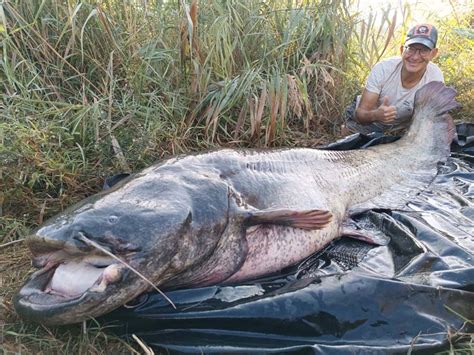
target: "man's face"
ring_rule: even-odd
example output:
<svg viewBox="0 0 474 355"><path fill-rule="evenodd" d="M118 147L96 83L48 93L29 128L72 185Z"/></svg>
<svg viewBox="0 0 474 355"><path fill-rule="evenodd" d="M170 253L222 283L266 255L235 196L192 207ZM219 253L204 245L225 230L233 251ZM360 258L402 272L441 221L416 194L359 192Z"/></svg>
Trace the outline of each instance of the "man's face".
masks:
<svg viewBox="0 0 474 355"><path fill-rule="evenodd" d="M401 51L404 68L408 73L415 73L424 72L429 62L436 56L437 52L437 47L431 50L427 47L421 44L413 44L409 46L402 46L400 49Z"/></svg>

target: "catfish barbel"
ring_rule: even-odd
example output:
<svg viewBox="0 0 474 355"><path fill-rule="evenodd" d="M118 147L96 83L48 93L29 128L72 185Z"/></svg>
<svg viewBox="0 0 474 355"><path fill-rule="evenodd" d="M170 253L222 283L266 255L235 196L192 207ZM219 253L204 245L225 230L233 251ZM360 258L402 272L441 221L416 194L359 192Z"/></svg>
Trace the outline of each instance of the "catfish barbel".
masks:
<svg viewBox="0 0 474 355"><path fill-rule="evenodd" d="M350 226L350 216L371 208L401 209L417 193L428 186L437 173L437 164L447 158L455 127L447 112L457 106L454 89L445 87L441 82L431 82L418 91L415 98L414 119L406 135L396 142L360 150L334 151L312 149L238 150L225 149L196 155L181 156L165 160L121 181L110 189L88 198L46 222L26 241L33 255L33 265L41 269L29 278L14 300L16 310L25 319L48 324L74 323L109 312L151 289L150 283L163 290L181 287L191 287L246 281L281 269L299 262L342 235L371 238Z"/></svg>

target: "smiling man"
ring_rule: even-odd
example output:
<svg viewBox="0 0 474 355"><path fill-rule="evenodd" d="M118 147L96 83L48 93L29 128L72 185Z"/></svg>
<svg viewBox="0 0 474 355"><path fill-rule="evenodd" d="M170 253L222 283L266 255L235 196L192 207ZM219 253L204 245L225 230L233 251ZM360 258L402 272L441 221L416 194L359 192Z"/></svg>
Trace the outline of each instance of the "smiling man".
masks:
<svg viewBox="0 0 474 355"><path fill-rule="evenodd" d="M429 24L420 24L413 27L407 34L404 45L400 47L401 57L394 57L381 61L374 66L369 75L363 92L346 111L345 124L342 129L342 134L356 133L385 132L400 133L409 125L413 111L413 104L416 91L425 84L432 81L445 82L440 68L430 61L439 53L436 47L438 34L436 28Z"/></svg>

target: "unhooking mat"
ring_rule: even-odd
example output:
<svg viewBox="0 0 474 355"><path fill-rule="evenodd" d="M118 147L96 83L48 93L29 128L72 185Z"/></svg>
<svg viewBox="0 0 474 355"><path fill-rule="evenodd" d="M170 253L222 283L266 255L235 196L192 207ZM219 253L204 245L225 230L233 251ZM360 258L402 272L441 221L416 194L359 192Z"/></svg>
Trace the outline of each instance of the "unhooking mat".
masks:
<svg viewBox="0 0 474 355"><path fill-rule="evenodd" d="M178 309L174 309L157 293L144 294L129 304L101 318L101 322L114 325L115 332L126 337L135 334L149 346L158 350L200 353L224 352L273 353L384 353L431 352L445 348L461 333L473 331L474 309L474 125L462 124L457 126L458 141L452 144L452 154L445 164L440 165L438 174L430 188L413 199L406 211L374 210L363 213L356 218L360 228L376 231L390 238L388 246L375 246L347 238L336 240L326 248L296 266L259 280L230 286L216 286L166 292ZM355 149L393 141L394 137L358 134L324 147L332 149Z"/></svg>

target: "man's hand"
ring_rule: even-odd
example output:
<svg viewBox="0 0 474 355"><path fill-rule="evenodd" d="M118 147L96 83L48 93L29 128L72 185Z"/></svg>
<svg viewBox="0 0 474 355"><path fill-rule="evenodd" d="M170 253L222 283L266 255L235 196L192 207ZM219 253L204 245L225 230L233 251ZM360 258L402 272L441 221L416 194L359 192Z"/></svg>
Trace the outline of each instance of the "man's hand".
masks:
<svg viewBox="0 0 474 355"><path fill-rule="evenodd" d="M382 104L377 107L379 100L379 94L373 93L368 91L364 89L359 105L355 113L355 117L358 122L365 125L370 124L374 122L380 122L384 124L389 124L393 122L396 118L397 114L396 107L389 105L389 100L388 96L383 97Z"/></svg>
<svg viewBox="0 0 474 355"><path fill-rule="evenodd" d="M388 124L392 122L396 119L397 112L395 106L390 106L389 103L389 97L385 96L381 105L376 109L375 116L376 120L385 124Z"/></svg>

